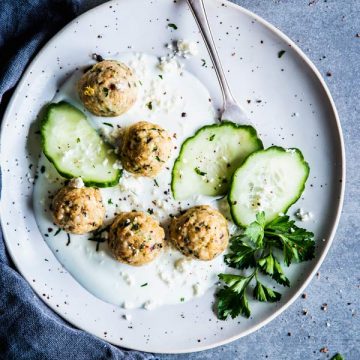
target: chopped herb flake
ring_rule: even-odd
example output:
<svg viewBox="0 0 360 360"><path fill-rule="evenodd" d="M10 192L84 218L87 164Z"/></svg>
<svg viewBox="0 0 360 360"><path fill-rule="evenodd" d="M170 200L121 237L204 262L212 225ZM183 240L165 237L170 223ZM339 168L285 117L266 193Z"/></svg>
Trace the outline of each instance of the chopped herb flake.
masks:
<svg viewBox="0 0 360 360"><path fill-rule="evenodd" d="M146 105L150 111L151 110L153 109L152 102L151 101L147 103Z"/></svg>
<svg viewBox="0 0 360 360"><path fill-rule="evenodd" d="M56 236L61 232L61 228L59 228L54 234L54 236Z"/></svg>
<svg viewBox="0 0 360 360"><path fill-rule="evenodd" d="M206 60L205 59L201 59L202 63L202 67L205 67L206 65Z"/></svg>
<svg viewBox="0 0 360 360"><path fill-rule="evenodd" d="M144 287L148 285L148 283L145 283L140 286L143 287Z"/></svg>
<svg viewBox="0 0 360 360"><path fill-rule="evenodd" d="M178 28L174 23L169 23L168 26L169 27L174 29L175 30L179 29Z"/></svg>
<svg viewBox="0 0 360 360"><path fill-rule="evenodd" d="M215 134L213 134L209 137L209 141L213 141L215 137Z"/></svg>
<svg viewBox="0 0 360 360"><path fill-rule="evenodd" d="M113 204L112 199L110 197L108 200L108 204Z"/></svg>
<svg viewBox="0 0 360 360"><path fill-rule="evenodd" d="M205 176L206 174L206 173L202 171L197 167L193 170L197 173L195 174L197 174L201 176Z"/></svg>
<svg viewBox="0 0 360 360"><path fill-rule="evenodd" d="M282 50L278 52L278 58L280 58L284 55L286 51L284 50Z"/></svg>
<svg viewBox="0 0 360 360"><path fill-rule="evenodd" d="M160 79L163 79L163 76L162 75L158 75Z"/></svg>
<svg viewBox="0 0 360 360"><path fill-rule="evenodd" d="M113 127L113 125L112 124L107 122L103 122L104 125L111 127Z"/></svg>
<svg viewBox="0 0 360 360"><path fill-rule="evenodd" d="M155 186L159 187L159 185L156 179L154 179L154 182Z"/></svg>

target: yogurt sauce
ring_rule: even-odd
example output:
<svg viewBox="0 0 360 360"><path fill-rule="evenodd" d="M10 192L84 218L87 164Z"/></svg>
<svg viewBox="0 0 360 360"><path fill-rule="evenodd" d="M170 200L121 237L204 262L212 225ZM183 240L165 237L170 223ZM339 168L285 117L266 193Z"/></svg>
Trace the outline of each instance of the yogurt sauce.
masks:
<svg viewBox="0 0 360 360"><path fill-rule="evenodd" d="M62 86L53 101L67 101L84 111L92 123L109 142L113 142L121 128L142 120L158 124L172 134L174 147L171 158L164 169L155 179L137 177L125 172L117 187L101 189L104 205L106 209L106 224L111 223L116 213L134 210L148 212L162 224L167 232L170 219L180 211L196 205L207 204L220 209L224 215L228 216L226 200L217 201L213 198L196 196L186 201L174 201L170 190L171 170L183 141L201 127L215 121L215 113L207 90L198 79L183 69L182 66L172 67L172 71L162 71L157 58L143 54L125 53L116 58L129 65L135 72L139 80L139 94L137 102L126 114L113 118L102 118L94 116L85 110L76 93L76 84L82 72L78 71ZM222 254L211 261L201 261L187 258L169 245L158 258L151 263L140 267L135 267L115 261L109 252L106 242L98 244L89 240L90 235L68 235L63 231L58 232L51 219L49 208L51 197L62 185L64 180L43 155L39 162L39 176L34 188L34 208L38 225L45 240L57 258L79 283L100 299L127 308L141 307L151 309L162 304L174 304L189 300L204 293L218 281L217 275L226 269ZM229 223L230 232L235 225Z"/></svg>

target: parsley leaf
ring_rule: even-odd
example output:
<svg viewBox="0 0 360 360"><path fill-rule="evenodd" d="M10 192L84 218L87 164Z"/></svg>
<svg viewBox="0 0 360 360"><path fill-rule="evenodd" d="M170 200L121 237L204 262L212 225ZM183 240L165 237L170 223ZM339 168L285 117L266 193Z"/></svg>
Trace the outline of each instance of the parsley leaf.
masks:
<svg viewBox="0 0 360 360"><path fill-rule="evenodd" d="M271 252L267 256L262 258L258 260L258 264L261 270L266 274L271 276L275 281L284 286L290 287L290 282L288 278L284 274L280 264L276 258L275 258Z"/></svg>
<svg viewBox="0 0 360 360"><path fill-rule="evenodd" d="M265 216L265 212L261 212L256 215L256 220L247 227L244 233L254 244L260 247L264 244L262 244L264 236Z"/></svg>
<svg viewBox="0 0 360 360"><path fill-rule="evenodd" d="M289 266L293 260L300 262L313 259L315 255L315 244L313 240L314 234L302 228L300 228L295 225L295 221L289 220L289 216L282 216L277 218L266 226L265 230L265 234L274 245L275 246L283 250L284 260L285 264Z"/></svg>
<svg viewBox="0 0 360 360"><path fill-rule="evenodd" d="M243 292L244 291L251 280L253 276L253 274L248 277L243 276L239 275L227 274L219 274L218 276L220 280L224 281L232 290L233 291L239 294Z"/></svg>
<svg viewBox="0 0 360 360"><path fill-rule="evenodd" d="M280 293L273 290L264 286L260 281L257 281L254 290L253 294L254 298L262 302L276 302L280 300L281 299L281 295Z"/></svg>
<svg viewBox="0 0 360 360"><path fill-rule="evenodd" d="M315 252L314 234L295 225L295 222L286 215L279 216L267 225L265 221L265 213L261 212L256 215L256 220L250 224L240 233L230 239L229 253L224 256L224 261L229 267L239 270L251 268L253 272L247 276L240 274L219 274L218 276L224 285L217 293L217 311L219 319L225 320L229 315L233 318L240 315L250 317L250 310L246 294L253 287L252 292L254 299L264 302L275 302L281 299L280 293L266 286L259 280L258 276L269 277L280 285L290 287L290 282L284 273L279 257L282 253L282 262L289 266L293 261L300 262L313 259Z"/></svg>
<svg viewBox="0 0 360 360"><path fill-rule="evenodd" d="M332 357L331 360L344 360L343 356L340 354L338 353Z"/></svg>
<svg viewBox="0 0 360 360"><path fill-rule="evenodd" d="M218 300L217 308L217 312L219 319L224 320L229 316L233 318L238 317L236 316L242 315L249 318L251 313L246 296L245 292L241 293L240 296L229 287L225 286L224 288L220 289L217 294Z"/></svg>
<svg viewBox="0 0 360 360"><path fill-rule="evenodd" d="M230 247L231 253L224 255L225 263L230 267L238 269L245 269L250 267L254 267L256 263L254 255L257 249L250 246L246 244L241 241L241 237L234 237L231 242Z"/></svg>

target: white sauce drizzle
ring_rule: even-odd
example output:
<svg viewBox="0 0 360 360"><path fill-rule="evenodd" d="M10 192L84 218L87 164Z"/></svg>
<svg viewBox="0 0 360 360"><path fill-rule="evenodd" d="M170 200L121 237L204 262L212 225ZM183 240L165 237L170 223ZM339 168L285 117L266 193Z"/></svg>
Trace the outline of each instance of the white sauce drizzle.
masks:
<svg viewBox="0 0 360 360"><path fill-rule="evenodd" d="M152 215L167 229L171 214L177 214L180 210L202 204L210 204L214 207L220 206L220 210L224 213L228 212L226 201L217 202L212 198L197 196L187 201L178 202L173 199L170 188L171 170L183 141L202 126L215 121L215 113L209 101L210 96L207 90L194 76L187 72L160 72L157 58L147 55L126 53L117 58L132 67L140 81L138 100L130 111L119 117L108 119L96 117L85 110L78 98L75 85L82 72L77 72L62 86L54 101L66 100L83 110L96 128L111 142L115 141L116 133L124 127L142 120L158 124L166 129L173 137L174 151L164 170L157 176L156 181L148 178L137 178L125 171L118 186L101 189L107 217L106 223L110 223L116 212L136 210L141 211L153 211ZM211 261L199 261L185 258L182 254L168 246L156 260L149 264L139 267L133 267L113 260L105 242L101 244L96 252L97 243L88 240L89 235L71 235L71 242L67 245L67 235L62 231L55 236L56 228L45 240L58 259L80 284L97 297L127 309L138 308L151 309L162 304L174 304L189 300L204 293L218 281L217 274L226 270L222 254ZM44 235L53 225L49 209L49 194L53 194L61 185L63 180L43 155L38 166L46 165L46 172L40 175L35 185L34 200L35 213L40 230ZM150 101L154 104L151 110L145 105ZM104 122L113 124L113 128L106 126ZM232 231L235 225L229 224ZM186 117L181 116L186 112ZM121 167L120 163L115 165Z"/></svg>

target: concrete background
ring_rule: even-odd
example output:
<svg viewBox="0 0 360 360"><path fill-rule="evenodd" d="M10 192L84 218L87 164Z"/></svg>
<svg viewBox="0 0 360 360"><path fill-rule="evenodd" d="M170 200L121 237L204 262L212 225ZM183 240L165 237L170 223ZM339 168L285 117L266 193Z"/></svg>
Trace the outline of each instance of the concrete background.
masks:
<svg viewBox="0 0 360 360"><path fill-rule="evenodd" d="M316 65L325 78L338 108L345 139L347 154L347 182L344 208L339 228L332 247L320 270L319 276L314 278L306 290L306 298L299 298L293 305L274 321L255 333L232 343L215 349L198 353L181 355L162 355L157 357L162 360L237 359L256 360L261 359L280 360L327 359L340 352L346 360L360 360L360 316L359 312L360 282L360 172L359 168L360 148L360 0L235 0L234 2L258 14L277 27L295 41ZM106 1L102 0L89 0L83 8L85 10ZM332 76L325 76L329 71ZM322 309L324 303L327 307ZM303 314L306 309L307 315Z"/></svg>

